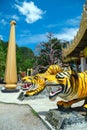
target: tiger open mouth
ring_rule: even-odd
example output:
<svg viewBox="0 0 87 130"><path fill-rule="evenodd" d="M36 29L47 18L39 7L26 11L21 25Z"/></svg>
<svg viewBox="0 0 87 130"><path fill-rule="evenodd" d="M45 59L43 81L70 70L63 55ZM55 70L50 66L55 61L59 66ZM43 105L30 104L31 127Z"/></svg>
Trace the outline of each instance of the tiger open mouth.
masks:
<svg viewBox="0 0 87 130"><path fill-rule="evenodd" d="M57 86L52 87L50 92L49 97L50 99L54 97L55 96L56 96L61 93L62 93L64 89L64 85L60 84L61 85L57 84L55 85Z"/></svg>
<svg viewBox="0 0 87 130"><path fill-rule="evenodd" d="M32 88L33 84L29 82L27 83L25 83L22 88L24 90L26 90Z"/></svg>

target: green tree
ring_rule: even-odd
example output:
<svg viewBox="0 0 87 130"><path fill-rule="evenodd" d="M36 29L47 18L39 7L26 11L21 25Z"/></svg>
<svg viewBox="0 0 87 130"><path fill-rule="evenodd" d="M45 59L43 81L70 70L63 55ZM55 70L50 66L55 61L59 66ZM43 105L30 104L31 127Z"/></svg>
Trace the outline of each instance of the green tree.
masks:
<svg viewBox="0 0 87 130"><path fill-rule="evenodd" d="M17 68L18 72L21 71L26 71L28 67L29 68L32 68L35 61L35 58L34 53L30 48L24 47L18 47L17 45L16 49L17 47L17 54L16 52L17 56Z"/></svg>
<svg viewBox="0 0 87 130"><path fill-rule="evenodd" d="M28 67L29 68L32 68L35 61L35 58L34 53L30 48L24 47L18 47L18 45L16 45L16 52L17 66L17 71L19 74L19 71L26 71ZM0 40L0 77L3 77L4 78L6 63L7 52L8 46L8 42L3 42L5 41Z"/></svg>
<svg viewBox="0 0 87 130"><path fill-rule="evenodd" d="M6 58L6 53L7 51L4 45L5 45L5 41L4 43L1 39L0 41L0 77L4 77L5 70Z"/></svg>

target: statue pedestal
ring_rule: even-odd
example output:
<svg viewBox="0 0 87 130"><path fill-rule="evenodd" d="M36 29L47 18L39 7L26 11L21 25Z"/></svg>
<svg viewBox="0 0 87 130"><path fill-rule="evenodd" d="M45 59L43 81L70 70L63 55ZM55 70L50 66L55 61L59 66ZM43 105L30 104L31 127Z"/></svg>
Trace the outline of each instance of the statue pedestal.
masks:
<svg viewBox="0 0 87 130"><path fill-rule="evenodd" d="M6 93L10 93L19 92L19 89L15 88L18 86L15 84L5 84L5 88L1 90L2 92Z"/></svg>
<svg viewBox="0 0 87 130"><path fill-rule="evenodd" d="M15 88L17 89L5 89L7 88L0 90L4 93L12 93L19 92L19 89Z"/></svg>
<svg viewBox="0 0 87 130"><path fill-rule="evenodd" d="M65 111L58 111L58 109L54 110L53 108L53 110L49 110L46 116L46 118L47 122L51 125L54 130L68 130L72 129L79 130L81 126L83 129L85 124L87 127L87 116L86 115L84 116L79 112L74 111L70 112L71 111L67 112L69 111L65 112L67 111L63 112Z"/></svg>

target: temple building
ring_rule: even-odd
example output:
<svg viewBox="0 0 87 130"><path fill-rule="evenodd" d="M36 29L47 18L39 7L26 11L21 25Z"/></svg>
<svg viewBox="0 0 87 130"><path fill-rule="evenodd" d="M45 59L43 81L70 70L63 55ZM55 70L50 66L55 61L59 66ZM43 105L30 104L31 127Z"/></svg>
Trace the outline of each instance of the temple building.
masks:
<svg viewBox="0 0 87 130"><path fill-rule="evenodd" d="M74 38L74 39L71 44L68 44L67 47L62 49L62 55L63 61L67 63L67 62L74 61L78 67L78 64L81 68L81 71L87 70L87 1L86 1L83 7L83 11L81 20L79 29L75 37Z"/></svg>

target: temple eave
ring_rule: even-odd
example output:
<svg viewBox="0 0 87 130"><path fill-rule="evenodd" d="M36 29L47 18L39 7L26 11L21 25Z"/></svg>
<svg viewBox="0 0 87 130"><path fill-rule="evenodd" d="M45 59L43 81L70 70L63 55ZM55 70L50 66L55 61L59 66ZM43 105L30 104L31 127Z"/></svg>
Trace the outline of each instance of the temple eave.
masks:
<svg viewBox="0 0 87 130"><path fill-rule="evenodd" d="M62 55L63 59L65 57L78 57L80 53L80 51L84 50L87 45L87 27L84 32L83 30L83 33L79 34L80 37L76 37L73 41L73 43L66 48L62 50Z"/></svg>

